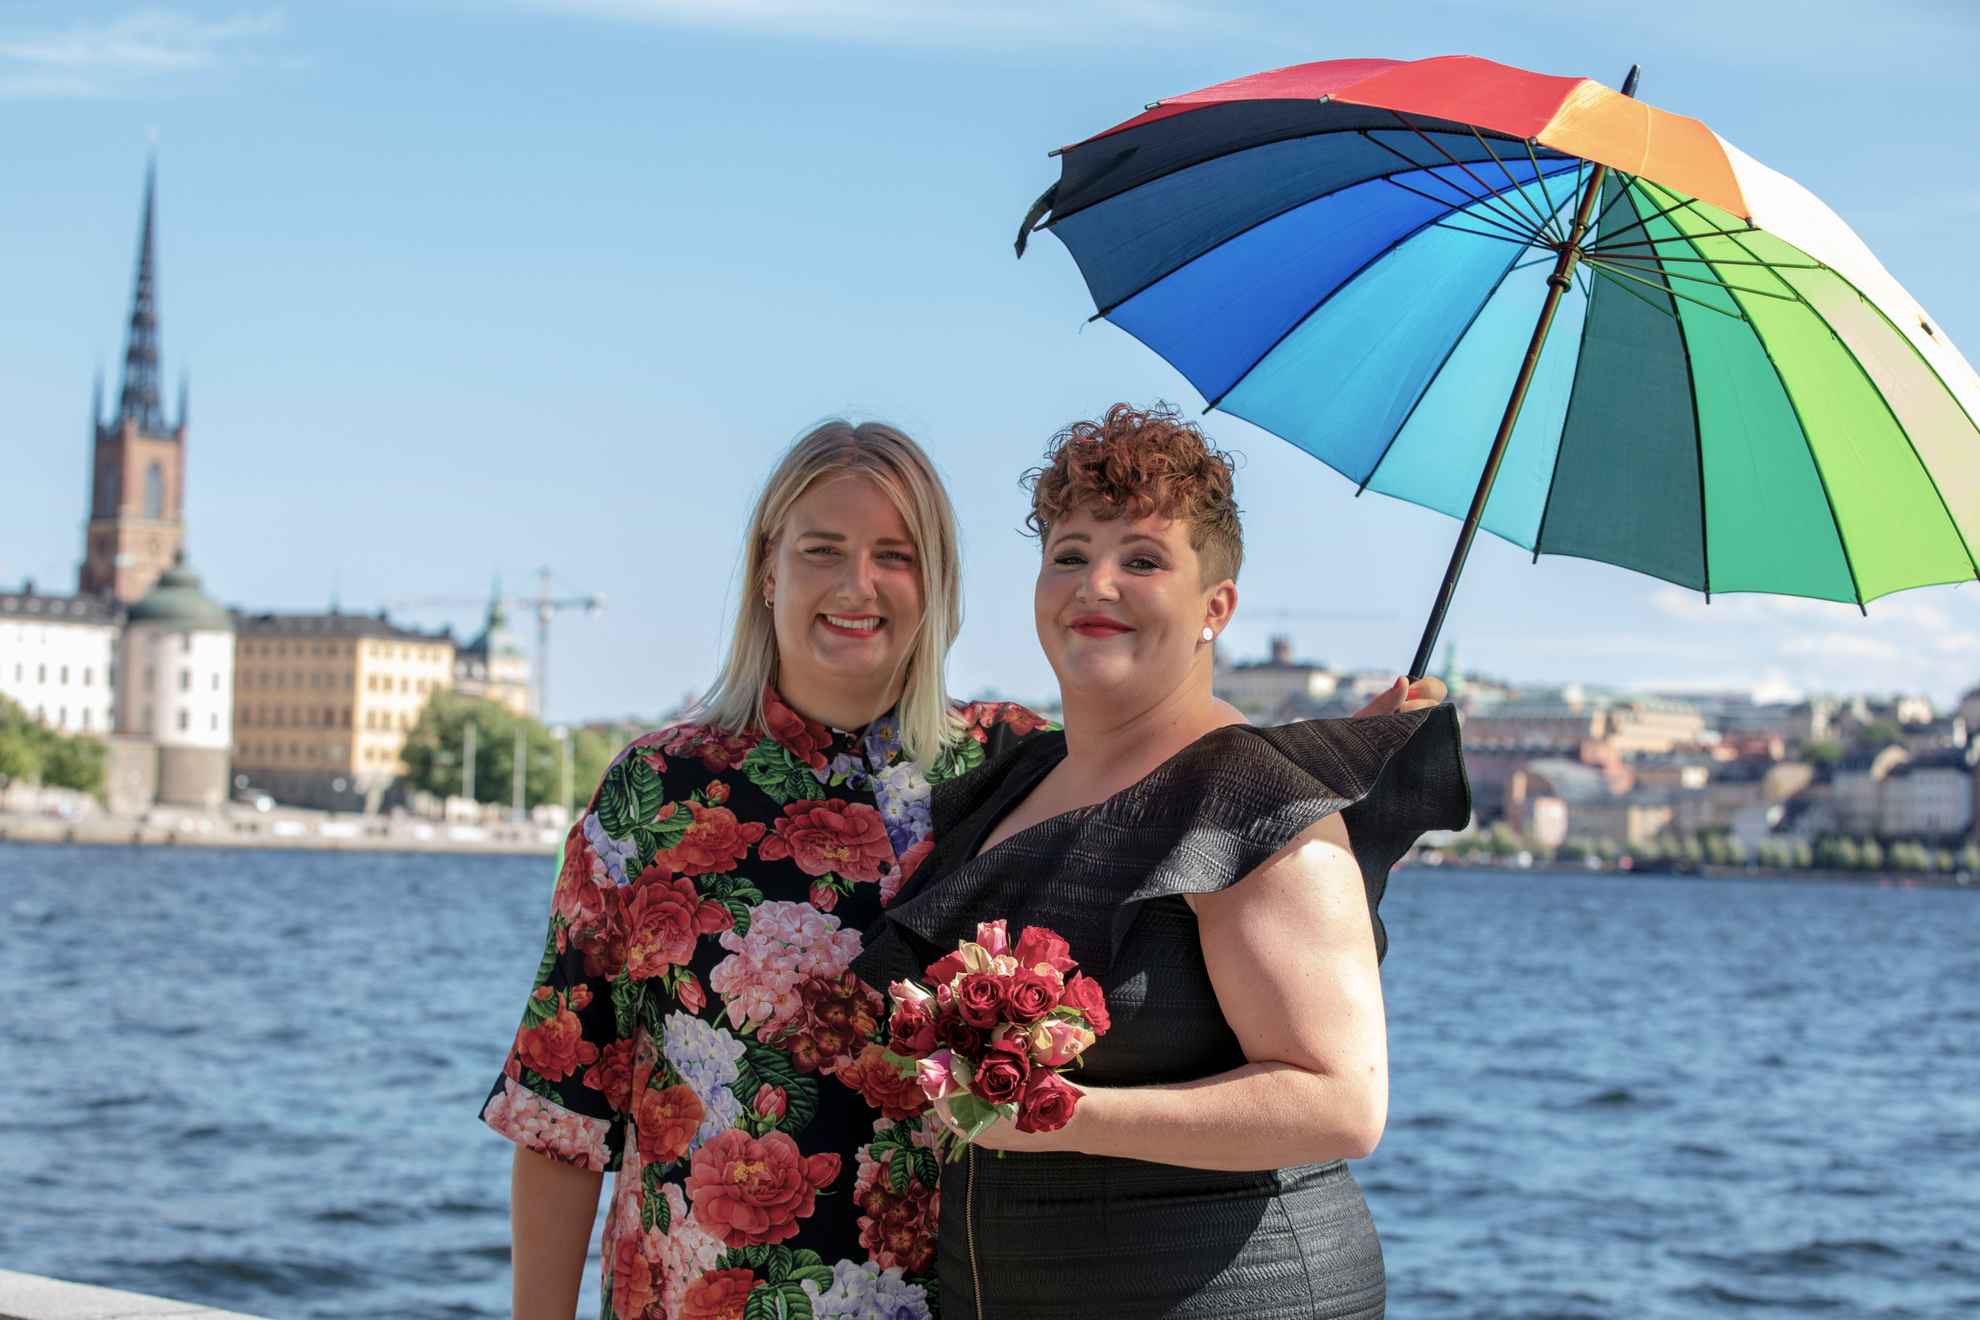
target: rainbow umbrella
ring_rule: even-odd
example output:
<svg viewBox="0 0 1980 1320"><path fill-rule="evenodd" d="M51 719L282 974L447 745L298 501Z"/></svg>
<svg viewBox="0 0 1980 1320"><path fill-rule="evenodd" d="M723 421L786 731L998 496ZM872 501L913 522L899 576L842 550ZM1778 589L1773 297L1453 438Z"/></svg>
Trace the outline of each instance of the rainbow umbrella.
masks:
<svg viewBox="0 0 1980 1320"><path fill-rule="evenodd" d="M1707 593L1761 591L1857 603L1908 588L1980 578L1980 377L1857 236L1807 189L1753 160L1699 122L1633 100L1635 69L1620 93L1587 79L1546 76L1467 56L1419 60L1345 59L1272 70L1152 104L1144 113L1059 152L1061 179L1036 202L1017 238L1046 227L1072 252L1101 316L1156 350L1218 408L1276 433L1368 489L1465 519L1410 674L1423 672L1478 527L1534 552L1606 561Z"/></svg>

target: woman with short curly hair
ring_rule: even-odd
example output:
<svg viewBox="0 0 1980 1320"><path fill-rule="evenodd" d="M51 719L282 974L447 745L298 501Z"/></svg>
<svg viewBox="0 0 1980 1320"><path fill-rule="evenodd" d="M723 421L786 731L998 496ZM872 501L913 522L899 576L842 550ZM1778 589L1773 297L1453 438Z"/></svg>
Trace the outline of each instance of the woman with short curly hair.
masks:
<svg viewBox="0 0 1980 1320"><path fill-rule="evenodd" d="M1452 712L1446 705L1360 720L1252 728L1212 694L1212 646L1237 611L1242 532L1229 459L1172 411L1119 406L1059 433L1030 481L1041 561L1034 591L1036 632L1061 686L1064 728L1013 746L974 775L936 791L933 854L887 912L855 969L872 984L910 975L989 919L1054 928L1108 996L1112 1027L1084 1054L1079 1107L1062 1130L1027 1134L1001 1121L975 1140L998 1153L942 1180L940 1289L951 1317L1375 1317L1385 1309L1385 1280L1376 1230L1345 1162L1369 1154L1383 1131L1387 1100L1385 1029L1378 965L1386 941L1375 911L1390 867L1424 829L1461 827L1470 812Z"/></svg>

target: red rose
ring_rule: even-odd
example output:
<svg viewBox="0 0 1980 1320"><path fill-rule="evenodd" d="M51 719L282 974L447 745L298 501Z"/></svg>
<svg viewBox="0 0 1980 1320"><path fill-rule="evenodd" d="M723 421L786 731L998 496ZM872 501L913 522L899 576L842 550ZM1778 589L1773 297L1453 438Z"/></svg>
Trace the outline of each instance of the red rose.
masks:
<svg viewBox="0 0 1980 1320"><path fill-rule="evenodd" d="M711 724L681 724L664 731L663 747L668 754L680 757L696 757L711 774L726 773L739 768L759 739L747 733L731 733Z"/></svg>
<svg viewBox="0 0 1980 1320"><path fill-rule="evenodd" d="M872 806L833 799L796 802L785 806L772 835L764 839L758 854L765 860L791 859L806 875L819 876L835 873L853 882L875 882L896 864L893 849L881 814Z"/></svg>
<svg viewBox="0 0 1980 1320"><path fill-rule="evenodd" d="M633 1116L638 1148L643 1161L654 1164L670 1163L686 1154L691 1139L705 1117L704 1107L695 1092L687 1085L678 1085L659 1090L645 1089L638 1098Z"/></svg>
<svg viewBox="0 0 1980 1320"><path fill-rule="evenodd" d="M588 985L580 983L571 987L567 997L567 1004L574 1010L580 1012L590 1004L593 995Z"/></svg>
<svg viewBox="0 0 1980 1320"><path fill-rule="evenodd" d="M926 966L925 973L928 985L936 989L939 995L940 990L949 986L950 982L968 970L959 953L951 953Z"/></svg>
<svg viewBox="0 0 1980 1320"><path fill-rule="evenodd" d="M720 1134L696 1150L685 1186L694 1217L701 1227L728 1247L777 1242L797 1235L800 1221L814 1213L816 1193L830 1185L840 1173L841 1157L833 1153L804 1157L788 1133L773 1131L757 1139L735 1127Z"/></svg>
<svg viewBox="0 0 1980 1320"><path fill-rule="evenodd" d="M1061 987L1034 971L1024 968L1013 974L1006 987L1005 999L1010 1020L1021 1025L1029 1025L1045 1017L1059 1003Z"/></svg>
<svg viewBox="0 0 1980 1320"><path fill-rule="evenodd" d="M1096 1035L1103 1034L1110 1028L1111 1022L1104 994L1098 983L1082 974L1075 974L1067 984L1062 1001L1064 1005L1077 1008Z"/></svg>
<svg viewBox="0 0 1980 1320"><path fill-rule="evenodd" d="M676 998L681 1007L691 1014L699 1014L706 1006L706 994L700 982L692 973L683 971L680 975L675 991Z"/></svg>
<svg viewBox="0 0 1980 1320"><path fill-rule="evenodd" d="M730 795L730 788L725 782L715 781L704 790L704 797L710 805L719 806L727 802Z"/></svg>
<svg viewBox="0 0 1980 1320"><path fill-rule="evenodd" d="M887 1051L878 1044L868 1044L851 1063L839 1069L836 1078L856 1091L887 1120L913 1119L929 1108L930 1103L914 1075L903 1076L887 1058Z"/></svg>
<svg viewBox="0 0 1980 1320"><path fill-rule="evenodd" d="M614 1111L625 1111L629 1106L632 1080L633 1044L632 1040L618 1040L604 1047L597 1062L582 1075L582 1085L601 1092Z"/></svg>
<svg viewBox="0 0 1980 1320"><path fill-rule="evenodd" d="M639 1233L623 1233L613 1242L610 1253L611 1259L610 1280L615 1313L623 1317L642 1317L659 1301L664 1282L664 1264L646 1258L641 1249L643 1235Z"/></svg>
<svg viewBox="0 0 1980 1320"><path fill-rule="evenodd" d="M681 1320L743 1320L748 1297L758 1283L753 1272L745 1267L706 1272L687 1287L682 1299ZM638 1315L619 1308L622 1315ZM615 1294L614 1299L615 1307L619 1300Z"/></svg>
<svg viewBox="0 0 1980 1320"><path fill-rule="evenodd" d="M766 690L763 701L765 733L814 770L823 769L829 764L822 750L830 744L831 735L824 725L807 719L788 706L773 692Z"/></svg>
<svg viewBox="0 0 1980 1320"><path fill-rule="evenodd" d="M1015 1125L1019 1131L1030 1133L1057 1131L1065 1126L1072 1116L1080 1095L1079 1090L1051 1071L1039 1069L1032 1072L1021 1099Z"/></svg>
<svg viewBox="0 0 1980 1320"><path fill-rule="evenodd" d="M739 822L733 811L725 807L688 802L687 807L694 819L674 847L656 853L647 874L657 871L664 876L679 874L691 876L729 873L746 858L750 847L764 837L765 827L761 822Z"/></svg>
<svg viewBox="0 0 1980 1320"><path fill-rule="evenodd" d="M1071 957L1068 943L1056 933L1044 927L1028 926L1020 935L1013 954L1021 967L1033 968L1040 964L1047 964L1062 974L1072 970L1077 964Z"/></svg>
<svg viewBox="0 0 1980 1320"><path fill-rule="evenodd" d="M881 878L880 898L883 906L891 902L932 852L934 844L933 836L926 836L913 844L900 856L898 868Z"/></svg>
<svg viewBox="0 0 1980 1320"><path fill-rule="evenodd" d="M1028 1050L1022 1041L993 1041L986 1045L982 1058L977 1063L969 1083L970 1088L979 1098L992 1105L1008 1104L1020 1098L1031 1070Z"/></svg>
<svg viewBox="0 0 1980 1320"><path fill-rule="evenodd" d="M566 1007L536 1027L519 1030L516 1040L516 1050L524 1065L548 1081L557 1081L574 1073L580 1065L593 1063L599 1056L598 1047L583 1038L582 1024Z"/></svg>
<svg viewBox="0 0 1980 1320"><path fill-rule="evenodd" d="M780 1120L786 1115L788 1108L788 1095L785 1088L766 1083L760 1085L752 1103L752 1110L761 1117L772 1120Z"/></svg>
<svg viewBox="0 0 1980 1320"><path fill-rule="evenodd" d="M626 971L633 980L644 980L663 974L669 967L686 964L692 959L699 936L727 930L734 924L729 910L720 902L702 897L691 880L680 878L660 880L644 878L625 914L629 932L626 953Z"/></svg>
<svg viewBox="0 0 1980 1320"><path fill-rule="evenodd" d="M838 893L828 882L816 881L809 888L808 899L812 906L822 912L829 912L834 909L838 900Z"/></svg>
<svg viewBox="0 0 1980 1320"><path fill-rule="evenodd" d="M890 1025L890 1049L897 1055L916 1058L926 1055L936 1048L938 1041L935 1022L924 1005L920 1003L900 1003L894 1009Z"/></svg>
<svg viewBox="0 0 1980 1320"><path fill-rule="evenodd" d="M956 1003L958 1014L967 1025L987 1030L999 1023L1005 1004L1005 985L1001 979L991 973L970 973L956 989Z"/></svg>
<svg viewBox="0 0 1980 1320"><path fill-rule="evenodd" d="M983 1030L972 1026L963 1020L960 1013L953 1006L937 1013L936 1028L939 1044L968 1059L974 1059L981 1055L988 1034Z"/></svg>

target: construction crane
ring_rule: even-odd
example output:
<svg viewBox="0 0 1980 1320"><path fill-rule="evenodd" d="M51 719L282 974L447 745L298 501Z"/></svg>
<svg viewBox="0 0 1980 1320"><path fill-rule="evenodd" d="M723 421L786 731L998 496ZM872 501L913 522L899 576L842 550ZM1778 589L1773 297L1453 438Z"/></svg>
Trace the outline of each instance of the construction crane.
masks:
<svg viewBox="0 0 1980 1320"><path fill-rule="evenodd" d="M605 597L597 594L554 595L551 569L543 567L538 572L538 588L534 596L504 595L498 592L489 597L428 597L408 598L387 602L387 609L461 608L493 604L534 614L537 624L537 640L535 660L535 714L540 718L546 717L547 705L551 622L554 614L579 608L588 614L603 610Z"/></svg>

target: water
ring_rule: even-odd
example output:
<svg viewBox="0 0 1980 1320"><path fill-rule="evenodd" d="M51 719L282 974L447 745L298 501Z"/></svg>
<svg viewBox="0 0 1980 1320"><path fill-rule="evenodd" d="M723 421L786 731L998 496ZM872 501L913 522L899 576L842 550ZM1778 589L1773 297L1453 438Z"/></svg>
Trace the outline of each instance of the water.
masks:
<svg viewBox="0 0 1980 1320"><path fill-rule="evenodd" d="M1388 1136L1360 1175L1383 1234L1398 1320L1474 1317L1945 1316L1980 1310L1980 894L1835 885L1413 871L1398 876L1386 904L1393 1097ZM508 1145L474 1121L532 976L552 878L547 860L0 846L0 979L10 1000L0 1047L0 1265L286 1318L506 1316ZM596 1313L591 1276L579 1314Z"/></svg>

